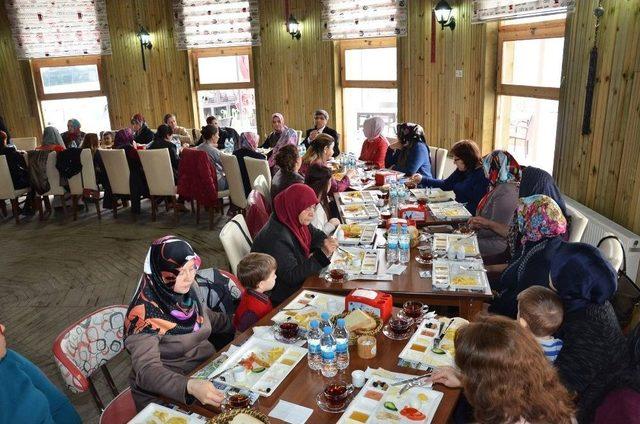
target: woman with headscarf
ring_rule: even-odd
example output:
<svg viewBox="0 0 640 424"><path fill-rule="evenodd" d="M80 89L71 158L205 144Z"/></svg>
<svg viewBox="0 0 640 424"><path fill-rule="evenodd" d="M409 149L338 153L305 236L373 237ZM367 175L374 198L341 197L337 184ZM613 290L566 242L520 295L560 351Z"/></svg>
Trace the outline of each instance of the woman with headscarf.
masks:
<svg viewBox="0 0 640 424"><path fill-rule="evenodd" d="M477 230L480 252L484 257L504 254L507 248L507 242L506 237L492 230L486 222L494 222L506 226L510 224L517 206L519 186L521 175L521 168L513 156L508 151L496 150L484 158L483 165L485 176L489 181L489 191L480 201L476 210L476 216L468 221L470 227Z"/></svg>
<svg viewBox="0 0 640 424"><path fill-rule="evenodd" d="M582 423L592 423L596 409L608 394L619 396L617 406L619 410L627 403L626 399L635 399L635 414L637 414L640 385L640 374L633 367L631 353L623 335L612 306L609 301L617 289L617 274L610 265L602 256L598 249L588 244L562 242L551 261L549 275L550 287L557 292L563 303L565 313L563 323L558 333L558 337L563 340L563 346L555 362L556 367L565 385L577 394L578 420ZM610 411L609 419L600 419L602 423L627 423L638 422L639 415L630 416L625 419L619 418L622 411Z"/></svg>
<svg viewBox="0 0 640 424"><path fill-rule="evenodd" d="M42 144L36 148L36 150L61 151L66 149L65 144L62 139L60 134L56 128L52 126L49 126L44 129L42 140Z"/></svg>
<svg viewBox="0 0 640 424"><path fill-rule="evenodd" d="M197 398L201 403L219 406L225 395L216 389L210 381L188 378L188 373L215 354L215 349L208 339L211 333L231 331L231 322L225 314L212 311L199 298L195 276L201 262L200 258L186 241L170 236L166 236L153 242L147 254L142 277L127 311L124 328L125 337L124 342L132 360L132 370L129 380L136 407L139 411L159 395L187 404L192 403Z"/></svg>
<svg viewBox="0 0 640 424"><path fill-rule="evenodd" d="M131 128L134 133L134 138L135 142L140 144L145 145L152 142L154 138L154 134L152 130L148 128L147 124L143 115L139 113L135 113L130 120Z"/></svg>
<svg viewBox="0 0 640 424"><path fill-rule="evenodd" d="M373 117L364 121L363 126L363 132L366 138L362 146L361 154L359 159L368 163L372 163L379 168L384 168L385 164L385 159L389 144L386 138L382 135L385 125L384 120L379 117Z"/></svg>
<svg viewBox="0 0 640 424"><path fill-rule="evenodd" d="M74 147L78 147L81 145L85 135L85 133L80 130L81 124L77 119L70 119L67 123L67 128L68 130L62 133L61 136L66 148Z"/></svg>
<svg viewBox="0 0 640 424"><path fill-rule="evenodd" d="M492 312L515 318L517 314L517 295L522 291L534 285L548 286L548 277L551 260L562 242L562 237L566 231L566 220L556 202L548 196L542 195L536 195L519 199L517 210L517 221L518 231L522 234L521 245L518 256L512 258L501 276L499 283L492 285L492 289L499 292L488 310Z"/></svg>
<svg viewBox="0 0 640 424"><path fill-rule="evenodd" d="M287 145L298 145L298 136L296 132L292 129L285 126L280 137L268 156L268 162L273 174L278 170L275 166L275 158L281 148Z"/></svg>
<svg viewBox="0 0 640 424"><path fill-rule="evenodd" d="M475 216L477 207L480 201L486 194L489 188L489 181L486 176L482 164L482 158L479 147L473 140L462 140L455 143L452 147L450 153L456 168L447 179L423 179L419 184L428 187L435 187L447 191L454 191L457 201L465 204L466 209ZM413 181L419 181L415 177Z"/></svg>
<svg viewBox="0 0 640 424"><path fill-rule="evenodd" d="M272 304L277 305L300 288L307 277L318 274L322 268L326 267L330 262L329 258L338 246L337 241L333 238L328 238L323 231L317 229L310 224L314 218L318 197L311 187L303 184L293 184L276 196L273 202L274 212L267 223L256 237L252 246L252 252L266 253L274 257L279 265L276 274L277 278L275 286L270 293Z"/></svg>
<svg viewBox="0 0 640 424"><path fill-rule="evenodd" d="M332 233L339 226L340 222L336 217L331 218L331 200L328 194L331 188L332 173L330 168L320 165L311 165L306 172L304 183L313 189L319 199L315 209L315 216L312 224L314 227L323 231L328 235Z"/></svg>
<svg viewBox="0 0 640 424"><path fill-rule="evenodd" d="M404 173L408 176L412 176L416 183L423 185L425 181L433 180L432 174L429 148L427 144L423 129L420 125L412 123L403 123L397 125L397 131L398 141L390 145L386 155L385 163L386 167Z"/></svg>
<svg viewBox="0 0 640 424"><path fill-rule="evenodd" d="M252 189L253 185L253 181L250 181L244 159L246 157L262 160L266 160L266 156L254 150L257 148L259 140L259 135L252 132L242 132L238 140L234 145L234 150L233 154L238 159L238 163L240 170L244 187L245 195L248 196Z"/></svg>
<svg viewBox="0 0 640 424"><path fill-rule="evenodd" d="M339 143L339 135L336 130L329 127L327 125L330 118L329 113L325 110L319 109L314 112L314 127L306 131L305 138L302 144L308 149L319 134L325 134L330 136L335 140L332 157L336 157L340 154Z"/></svg>
<svg viewBox="0 0 640 424"><path fill-rule="evenodd" d="M264 148L273 148L275 147L283 132L287 127L285 124L284 117L281 113L273 113L271 119L273 131L268 135L264 142L262 146Z"/></svg>

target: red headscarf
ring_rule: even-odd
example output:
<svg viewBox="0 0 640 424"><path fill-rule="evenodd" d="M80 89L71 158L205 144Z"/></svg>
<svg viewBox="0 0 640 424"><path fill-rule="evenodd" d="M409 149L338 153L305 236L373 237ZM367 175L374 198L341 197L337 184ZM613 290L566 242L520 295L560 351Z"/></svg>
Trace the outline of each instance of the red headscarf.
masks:
<svg viewBox="0 0 640 424"><path fill-rule="evenodd" d="M274 208L276 216L295 236L298 240L304 252L306 258L309 256L311 244L311 234L307 225L302 225L299 220L300 213L309 207L317 204L318 200L317 196L311 187L301 183L297 183L290 186L275 197L274 202Z"/></svg>

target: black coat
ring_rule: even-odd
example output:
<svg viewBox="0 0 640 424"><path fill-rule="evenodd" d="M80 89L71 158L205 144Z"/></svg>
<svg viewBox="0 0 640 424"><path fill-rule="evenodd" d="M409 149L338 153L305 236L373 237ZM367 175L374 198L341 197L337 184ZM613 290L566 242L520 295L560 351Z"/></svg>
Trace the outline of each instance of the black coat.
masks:
<svg viewBox="0 0 640 424"><path fill-rule="evenodd" d="M243 183L245 194L247 197L251 191L253 186L253 182L249 180L249 176L246 167L244 159L246 157L250 157L255 159L266 160L266 157L262 154L247 148L242 148L232 152L237 158L240 171Z"/></svg>
<svg viewBox="0 0 640 424"><path fill-rule="evenodd" d="M276 282L274 287L270 294L272 303L276 306L300 288L307 277L318 274L321 269L329 265L330 261L321 250L323 242L326 237L325 233L309 225L312 237L310 257L305 258L299 242L293 233L273 215L256 237L252 247L252 252L266 253L274 257L277 263Z"/></svg>
<svg viewBox="0 0 640 424"><path fill-rule="evenodd" d="M580 423L590 423L596 409L601 403L606 394L618 388L630 388L638 391L640 387L640 377L632 368L631 354L611 304L607 302L603 305L593 304L584 309L566 313L561 327L557 336L563 340L563 346L555 362L561 379L567 387L578 395L577 403L578 409L577 418Z"/></svg>
<svg viewBox="0 0 640 424"><path fill-rule="evenodd" d="M304 183L304 177L298 173L292 172L287 172L280 168L272 178L270 193L272 200L278 194L293 184L298 183Z"/></svg>
<svg viewBox="0 0 640 424"><path fill-rule="evenodd" d="M323 129L323 133L329 135L333 137L335 141L334 146L334 152L333 157L337 157L340 153L339 142L339 136L337 132L333 129L327 126ZM316 128L311 128L306 131L305 139L303 143L308 150L310 144L309 135Z"/></svg>
<svg viewBox="0 0 640 424"><path fill-rule="evenodd" d="M16 148L3 146L0 149L0 155L4 155L6 158L13 185L15 189L21 189L29 187L29 171L24 156L17 152Z"/></svg>
<svg viewBox="0 0 640 424"><path fill-rule="evenodd" d="M135 142L141 144L145 144L145 145L153 141L154 137L154 132L145 124L143 124L140 130L134 134L134 138Z"/></svg>

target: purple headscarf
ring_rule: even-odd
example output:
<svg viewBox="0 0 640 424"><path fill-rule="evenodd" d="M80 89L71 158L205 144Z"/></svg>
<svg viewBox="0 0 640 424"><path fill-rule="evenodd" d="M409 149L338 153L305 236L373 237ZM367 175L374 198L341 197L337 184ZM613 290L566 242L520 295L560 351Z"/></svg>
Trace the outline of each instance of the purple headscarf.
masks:
<svg viewBox="0 0 640 424"><path fill-rule="evenodd" d="M113 148L122 148L128 145L133 145L134 138L134 134L130 128L123 128L125 129L118 130L115 135Z"/></svg>

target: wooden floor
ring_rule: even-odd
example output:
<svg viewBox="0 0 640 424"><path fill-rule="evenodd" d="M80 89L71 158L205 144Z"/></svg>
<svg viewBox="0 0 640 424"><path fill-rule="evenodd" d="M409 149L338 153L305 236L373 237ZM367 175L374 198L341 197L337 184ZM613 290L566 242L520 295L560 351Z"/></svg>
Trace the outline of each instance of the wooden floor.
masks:
<svg viewBox="0 0 640 424"><path fill-rule="evenodd" d="M118 219L114 220L110 211L103 213L101 222L97 220L93 207L87 212L81 212L76 222L69 218L63 221L61 213L55 214L45 222L41 222L35 217L16 225L12 217L0 218L0 245L3 253L0 257L0 320L7 328L6 334L8 347L24 355L38 366L69 398L80 414L84 423L97 423L99 416L90 393L74 395L65 389L51 352L53 340L64 328L84 315L103 306L128 303L141 273L145 256L151 241L164 235L171 234L187 239L203 260L203 267L229 268L218 235L227 218L217 214L213 232L208 230L208 217L203 216L199 225L195 224L195 217L189 213L181 214L179 226L173 226L172 214L164 212L159 215L157 222L151 223L150 206L145 200L142 213L135 222L127 209L118 212ZM127 388L127 375L130 369L130 362L126 350L111 362L109 367L119 389ZM105 402L111 400L110 393L99 372L96 376L99 392Z"/></svg>

